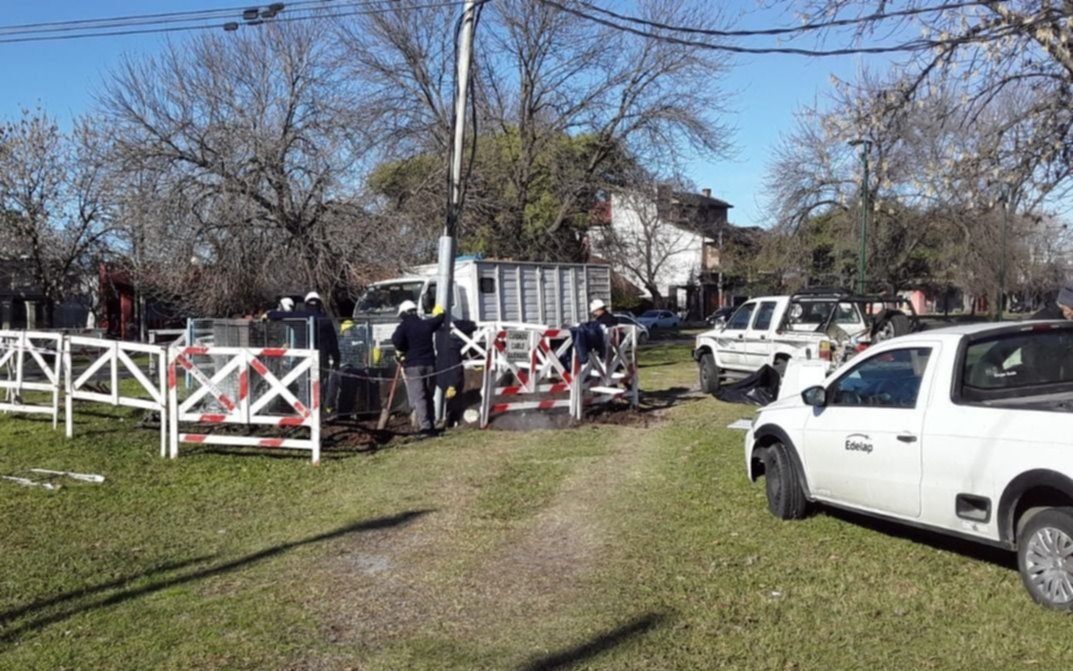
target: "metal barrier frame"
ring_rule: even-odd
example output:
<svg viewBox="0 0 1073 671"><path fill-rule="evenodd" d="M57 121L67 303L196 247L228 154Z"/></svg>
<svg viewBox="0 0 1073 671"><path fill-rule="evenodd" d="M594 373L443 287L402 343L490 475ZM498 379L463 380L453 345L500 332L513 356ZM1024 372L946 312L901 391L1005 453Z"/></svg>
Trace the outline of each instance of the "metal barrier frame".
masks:
<svg viewBox="0 0 1073 671"><path fill-rule="evenodd" d="M0 378L0 389L6 390L5 397L0 404L0 411L33 414L47 414L52 416L53 429L58 428L59 400L61 385L64 334L55 332L0 330L0 367L6 367L8 374L7 379ZM26 404L21 402L20 394L23 390L52 392L52 402L50 406ZM47 382L25 381L25 366L27 353L46 377ZM56 356L54 364L50 367L45 361L42 353ZM35 341L45 341L52 344L52 350L41 348ZM10 379L13 366L15 380Z"/></svg>

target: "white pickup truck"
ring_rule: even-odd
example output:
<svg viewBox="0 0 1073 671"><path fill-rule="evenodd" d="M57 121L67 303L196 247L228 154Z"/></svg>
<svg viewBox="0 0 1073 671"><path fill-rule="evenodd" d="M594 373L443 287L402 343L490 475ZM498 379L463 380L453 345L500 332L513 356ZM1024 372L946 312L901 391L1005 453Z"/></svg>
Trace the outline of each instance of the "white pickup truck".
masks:
<svg viewBox="0 0 1073 671"><path fill-rule="evenodd" d="M753 299L740 306L723 327L703 332L696 337L693 355L698 364L701 390L705 393L715 393L724 382L747 377L765 365L771 365L783 375L788 360L799 357L817 359L832 353L836 363L841 350L835 346L839 338L867 337L870 329L856 302L840 300L838 294L802 294L791 296L773 296Z"/></svg>
<svg viewBox="0 0 1073 671"><path fill-rule="evenodd" d="M803 518L814 501L1017 551L1021 579L1034 600L1050 608L1073 611L1073 324L1066 322L1031 322L1015 324L978 324L907 335L872 346L829 376L823 383L761 409L745 439L745 463L749 479L764 477L769 510L782 519Z"/></svg>

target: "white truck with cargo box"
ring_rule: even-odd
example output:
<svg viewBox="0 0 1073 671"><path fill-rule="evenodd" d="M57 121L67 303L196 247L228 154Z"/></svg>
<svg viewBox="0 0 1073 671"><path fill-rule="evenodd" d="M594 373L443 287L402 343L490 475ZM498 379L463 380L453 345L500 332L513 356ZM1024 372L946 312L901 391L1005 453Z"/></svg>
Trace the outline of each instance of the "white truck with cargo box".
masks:
<svg viewBox="0 0 1073 671"><path fill-rule="evenodd" d="M608 265L526 262L474 259L460 259L455 263L452 317L479 323L516 323L539 324L551 327L567 327L589 320L589 301L598 297L611 306L611 271ZM404 276L375 283L369 287L356 304L353 316L355 320L369 320L373 325L373 338L378 344L388 341L398 321L397 308L405 300L415 301L422 316L432 312L435 301L438 269L436 263L416 267Z"/></svg>
<svg viewBox="0 0 1073 671"><path fill-rule="evenodd" d="M764 476L769 511L781 519L802 518L813 501L1016 551L1022 581L1033 599L1048 607L1073 612L1073 322L1030 322L1011 324L976 324L906 335L874 345L838 369L821 384L761 408L745 438L745 467L751 481Z"/></svg>

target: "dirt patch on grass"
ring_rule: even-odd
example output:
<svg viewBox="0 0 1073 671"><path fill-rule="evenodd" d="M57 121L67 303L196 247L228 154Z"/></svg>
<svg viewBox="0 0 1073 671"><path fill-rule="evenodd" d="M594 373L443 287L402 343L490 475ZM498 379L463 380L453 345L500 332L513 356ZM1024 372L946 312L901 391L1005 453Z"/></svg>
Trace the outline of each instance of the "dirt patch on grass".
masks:
<svg viewBox="0 0 1073 671"><path fill-rule="evenodd" d="M319 568L321 592L313 608L325 623L325 637L340 652L375 655L378 650L409 637L491 642L501 641L536 622L555 622L557 615L577 603L577 595L612 543L600 515L606 502L621 491L640 469L646 454L644 436L628 430L631 435L612 435L612 447L598 456L560 457L568 468L550 500L534 513L519 519L500 519L479 513L480 480L492 481L492 474L471 473L468 478L446 478L437 485L435 497L443 505L404 528L384 530L339 544L336 552ZM321 665L302 668L335 668L350 665L330 661L336 656L330 652ZM498 447L500 458L509 459L510 448ZM484 465L485 470L498 468L494 459ZM592 434L608 441L606 430Z"/></svg>

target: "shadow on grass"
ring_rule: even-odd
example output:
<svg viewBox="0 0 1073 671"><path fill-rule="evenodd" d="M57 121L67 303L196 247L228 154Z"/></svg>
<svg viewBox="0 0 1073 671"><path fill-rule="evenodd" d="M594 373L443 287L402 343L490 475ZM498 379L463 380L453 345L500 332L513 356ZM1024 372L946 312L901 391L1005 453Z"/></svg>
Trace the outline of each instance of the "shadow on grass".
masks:
<svg viewBox="0 0 1073 671"><path fill-rule="evenodd" d="M182 561L168 562L136 574L124 576L111 581L81 588L36 601L4 612L0 612L0 625L6 622L65 602L79 599L100 592L120 587L139 579L154 575L178 570L213 559L215 555L207 555Z"/></svg>
<svg viewBox="0 0 1073 671"><path fill-rule="evenodd" d="M889 536L927 545L935 549L951 552L976 560L985 562L1014 571L1018 570L1016 553L1001 548L906 525L840 509L825 506L820 509L822 513L834 518L879 532Z"/></svg>
<svg viewBox="0 0 1073 671"><path fill-rule="evenodd" d="M10 643L27 634L68 619L79 614L117 605L170 588L229 573L283 554L298 547L326 541L352 534L402 526L432 511L428 510L415 510L355 523L303 539L270 547L234 560L214 565L189 573L160 580L147 585L123 590L105 597L96 599L65 610L41 616L12 628L0 629L0 643ZM79 598L82 594L76 590L30 604L13 610L8 617L21 617L62 602ZM139 575L123 580L84 589L85 596L138 579ZM198 559L179 563L173 568L160 567L146 574L147 575L184 567L202 560Z"/></svg>
<svg viewBox="0 0 1073 671"><path fill-rule="evenodd" d="M643 391L640 412L650 412L664 410L679 404L695 402L702 399L701 395L688 387L680 386L670 387L670 388L653 391Z"/></svg>
<svg viewBox="0 0 1073 671"><path fill-rule="evenodd" d="M644 634L664 624L668 618L662 613L646 613L612 630L579 645L538 658L521 666L519 671L553 671L567 668L593 658L633 638Z"/></svg>

